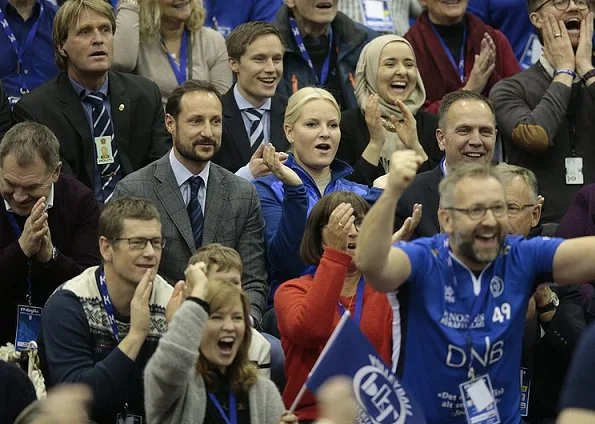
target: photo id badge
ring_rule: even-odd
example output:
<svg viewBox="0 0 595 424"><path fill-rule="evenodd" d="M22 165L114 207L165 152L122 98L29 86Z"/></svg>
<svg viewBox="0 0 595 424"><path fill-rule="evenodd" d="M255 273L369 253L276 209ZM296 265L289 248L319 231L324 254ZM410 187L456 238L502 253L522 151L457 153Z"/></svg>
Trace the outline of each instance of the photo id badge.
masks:
<svg viewBox="0 0 595 424"><path fill-rule="evenodd" d="M489 375L483 375L465 382L459 385L459 386L468 424L499 424L500 421L496 403Z"/></svg>
<svg viewBox="0 0 595 424"><path fill-rule="evenodd" d="M530 379L528 369L522 366L520 372L521 392L520 413L522 417L527 417L529 410L530 385Z"/></svg>
<svg viewBox="0 0 595 424"><path fill-rule="evenodd" d="M17 327L15 345L17 351L22 351L28 349L30 341L37 341L40 329L41 315L42 308L28 305L18 305L17 320Z"/></svg>
<svg viewBox="0 0 595 424"><path fill-rule="evenodd" d="M565 173L566 184L573 185L580 185L584 184L583 171L583 159L580 157L566 157L565 160L566 175Z"/></svg>
<svg viewBox="0 0 595 424"><path fill-rule="evenodd" d="M364 25L376 31L393 33L395 32L392 17L389 9L387 0L361 0L362 8L362 13L364 17Z"/></svg>
<svg viewBox="0 0 595 424"><path fill-rule="evenodd" d="M97 159L97 164L100 165L109 164L114 162L114 159L112 151L112 136L103 136L101 137L95 137L94 140L96 149Z"/></svg>
<svg viewBox="0 0 595 424"><path fill-rule="evenodd" d="M116 424L142 424L143 422L142 416L129 414L124 414L118 413L117 415L117 419Z"/></svg>

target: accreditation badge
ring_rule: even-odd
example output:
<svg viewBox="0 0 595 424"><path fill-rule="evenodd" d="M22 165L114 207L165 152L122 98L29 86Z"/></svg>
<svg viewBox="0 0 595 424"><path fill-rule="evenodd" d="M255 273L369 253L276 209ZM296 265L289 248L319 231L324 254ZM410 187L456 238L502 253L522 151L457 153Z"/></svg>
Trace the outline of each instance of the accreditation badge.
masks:
<svg viewBox="0 0 595 424"><path fill-rule="evenodd" d="M114 158L112 150L112 136L103 136L99 137L95 137L94 139L96 150L97 165L101 165L114 163Z"/></svg>
<svg viewBox="0 0 595 424"><path fill-rule="evenodd" d="M500 422L498 410L489 375L486 374L467 381L459 385L461 396L466 414L467 424L499 424Z"/></svg>

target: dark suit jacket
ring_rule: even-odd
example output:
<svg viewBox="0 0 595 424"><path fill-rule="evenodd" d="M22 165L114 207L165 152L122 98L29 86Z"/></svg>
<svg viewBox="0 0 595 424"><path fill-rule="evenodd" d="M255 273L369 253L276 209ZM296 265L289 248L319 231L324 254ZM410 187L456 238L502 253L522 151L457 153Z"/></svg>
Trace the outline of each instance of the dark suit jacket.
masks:
<svg viewBox="0 0 595 424"><path fill-rule="evenodd" d="M536 314L533 318L525 322L525 333L523 341L523 365L527 367L531 376L531 387L529 405L529 415L532 422L538 422L543 419L555 419L561 390L568 367L575 347L586 326L581 300L581 295L576 285L568 286L561 286L553 285L551 289L557 293L560 303L553 318L545 329L545 334L541 337L541 328Z"/></svg>
<svg viewBox="0 0 595 424"><path fill-rule="evenodd" d="M264 225L260 205L254 185L211 162L207 188L203 235L203 245L218 243L237 249L241 257L244 267L242 286L250 296L252 307L251 313L258 324L266 308L268 292L263 229ZM118 183L114 192L114 198L126 196L138 196L151 200L157 207L160 212L163 236L168 240L163 251L158 273L172 283L184 278L184 273L191 255L195 253L195 245L188 213L169 161L169 153L160 159L126 177Z"/></svg>
<svg viewBox="0 0 595 424"><path fill-rule="evenodd" d="M232 87L223 97L223 126L222 143L220 151L213 157L213 162L234 173L243 166L249 163L252 153L250 144L249 135L246 131L241 112L236 102ZM276 93L271 99L270 120L270 141L277 151L286 151L289 145L283 130L283 125L285 109L287 105L287 98Z"/></svg>
<svg viewBox="0 0 595 424"><path fill-rule="evenodd" d="M171 146L171 138L165 127L163 110L160 93L156 84L140 76L109 71L109 94L114 132L124 176L163 156ZM34 121L45 125L52 130L60 142L60 153L66 173L70 172L86 185L93 188L95 171L94 152L95 145L93 141L90 126L81 104L81 100L73 88L66 72L62 72L55 78L40 86L25 96L18 102L13 111L16 121Z"/></svg>
<svg viewBox="0 0 595 424"><path fill-rule="evenodd" d="M381 165L374 166L360 157L368 145L370 137L369 131L363 114L360 108L354 108L342 113L341 120L341 140L337 153L337 158L346 162L354 168L354 172L347 178L362 184L372 186L374 180L386 173ZM438 124L438 116L425 112L419 111L415 116L417 124L417 132L418 138L428 157L428 161L422 164L418 172L423 172L431 169L438 165L444 154L439 148L435 135Z"/></svg>
<svg viewBox="0 0 595 424"><path fill-rule="evenodd" d="M6 93L3 86L2 81L0 81L0 141L1 141L5 133L11 128L12 124L12 119L11 110Z"/></svg>
<svg viewBox="0 0 595 424"><path fill-rule="evenodd" d="M53 207L48 210L48 221L53 245L58 249L59 253L55 261L45 264L32 260L32 283L33 305L43 306L50 295L57 286L78 275L86 268L100 263L100 256L98 246L98 231L99 209L92 191L71 176L61 175L54 187L54 198ZM0 198L0 323L0 346L9 341L14 344L17 305L25 303L26 289L26 274L28 258L21 249L7 216L4 201Z"/></svg>
<svg viewBox="0 0 595 424"><path fill-rule="evenodd" d="M440 166L438 164L434 169L418 174L410 185L405 191L401 197L397 206L395 228L399 229L407 217L411 216L413 209L414 203L421 203L423 206L421 219L412 237L412 238L425 237L430 237L440 232L440 228L437 214L439 206L440 197L438 188L443 176Z"/></svg>

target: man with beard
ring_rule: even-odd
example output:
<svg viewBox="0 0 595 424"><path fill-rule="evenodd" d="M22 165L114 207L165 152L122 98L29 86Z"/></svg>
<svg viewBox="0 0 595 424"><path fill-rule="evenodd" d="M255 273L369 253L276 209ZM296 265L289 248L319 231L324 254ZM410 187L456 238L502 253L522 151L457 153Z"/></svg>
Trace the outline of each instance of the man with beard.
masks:
<svg viewBox="0 0 595 424"><path fill-rule="evenodd" d="M412 180L422 159L410 150L394 153L385 191L364 219L359 235L356 263L370 284L380 291L392 292L406 282L410 287L408 334L424 335L424 343L410 339L405 348L402 381L426 415L428 423L520 423L520 367L524 319L528 300L537 277L547 275L561 285L593 279L595 275L595 236L570 240L536 237L526 241L523 236L507 235L509 228L505 191L495 171L485 165L471 164L458 167L447 175L440 185L439 222L445 233L407 243L402 242L391 247L390 233L393 227L393 212L399 197Z"/></svg>
<svg viewBox="0 0 595 424"><path fill-rule="evenodd" d="M263 230L263 220L259 201L254 186L210 161L221 146L222 124L222 105L221 96L213 85L205 81L189 80L175 89L167 101L165 124L173 140L173 149L162 158L124 178L116 187L114 197L133 195L149 199L156 205L160 213L164 236L166 240L158 273L171 283L183 279L188 260L201 246L216 242L237 249L245 265L242 277L242 287L250 296L252 309L251 314L257 326L266 307L268 293Z"/></svg>
<svg viewBox="0 0 595 424"><path fill-rule="evenodd" d="M541 193L548 201L543 208L542 223L559 222L576 193L583 185L595 182L595 173L590 165L595 159L595 146L592 141L595 107L595 70L592 60L593 13L588 10L595 10L594 3L589 0L528 0L529 17L543 43L543 54L532 67L495 85L489 96L496 106L496 117L503 139L508 163L532 169L539 181Z"/></svg>

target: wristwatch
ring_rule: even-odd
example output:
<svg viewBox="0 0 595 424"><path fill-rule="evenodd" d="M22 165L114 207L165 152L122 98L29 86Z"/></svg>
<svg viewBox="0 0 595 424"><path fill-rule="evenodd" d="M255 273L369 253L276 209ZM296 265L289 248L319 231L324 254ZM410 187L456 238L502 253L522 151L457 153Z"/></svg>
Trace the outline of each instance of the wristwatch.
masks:
<svg viewBox="0 0 595 424"><path fill-rule="evenodd" d="M56 258L58 254L58 249L54 246L52 249L50 261L55 261Z"/></svg>
<svg viewBox="0 0 595 424"><path fill-rule="evenodd" d="M550 300L546 305L542 306L536 306L536 311L540 314L552 311L556 309L559 305L559 299L557 295L554 291L551 291Z"/></svg>

